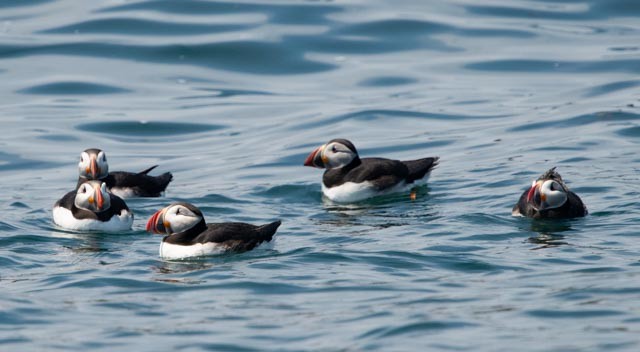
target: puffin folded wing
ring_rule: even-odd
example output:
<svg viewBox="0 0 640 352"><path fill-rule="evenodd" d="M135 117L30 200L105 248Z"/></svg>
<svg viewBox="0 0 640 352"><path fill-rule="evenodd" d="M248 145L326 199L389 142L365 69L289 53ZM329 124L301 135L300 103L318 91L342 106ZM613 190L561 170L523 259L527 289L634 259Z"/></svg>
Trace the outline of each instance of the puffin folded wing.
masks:
<svg viewBox="0 0 640 352"><path fill-rule="evenodd" d="M258 226L250 224L234 222L226 223L217 223L207 224L207 230L203 232L193 240L197 243L204 243L211 242L218 243L226 247L227 250L234 251L247 251L252 249L263 242L267 242L271 241L277 229L282 222L278 220L269 224Z"/></svg>
<svg viewBox="0 0 640 352"><path fill-rule="evenodd" d="M439 157L429 157L415 160L401 161L408 168L407 182L410 183L423 178L432 170L438 165Z"/></svg>

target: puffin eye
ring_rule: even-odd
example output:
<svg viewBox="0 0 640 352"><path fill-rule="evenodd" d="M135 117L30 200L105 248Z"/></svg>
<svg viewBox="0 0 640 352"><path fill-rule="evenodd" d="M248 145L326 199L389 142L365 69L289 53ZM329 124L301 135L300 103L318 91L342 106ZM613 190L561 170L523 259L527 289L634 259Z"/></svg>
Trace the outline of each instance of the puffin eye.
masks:
<svg viewBox="0 0 640 352"><path fill-rule="evenodd" d="M179 215L180 213L180 208L177 208L176 213L174 214Z"/></svg>
<svg viewBox="0 0 640 352"><path fill-rule="evenodd" d="M333 153L337 152L337 148L334 146L336 145L332 146L332 152L335 152Z"/></svg>

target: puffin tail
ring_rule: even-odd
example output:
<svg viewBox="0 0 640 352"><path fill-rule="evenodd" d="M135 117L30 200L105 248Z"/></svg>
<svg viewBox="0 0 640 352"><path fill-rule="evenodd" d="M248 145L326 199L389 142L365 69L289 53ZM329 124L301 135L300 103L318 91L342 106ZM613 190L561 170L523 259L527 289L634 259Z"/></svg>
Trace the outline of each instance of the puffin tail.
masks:
<svg viewBox="0 0 640 352"><path fill-rule="evenodd" d="M411 183L417 180L421 179L437 166L439 163L439 157L430 157L416 160L402 161L407 167L409 171L407 178L407 182Z"/></svg>
<svg viewBox="0 0 640 352"><path fill-rule="evenodd" d="M236 241L230 245L229 249L235 251L241 252L248 251L253 249L259 245L264 242L269 242L272 240L275 233L281 222L280 220L263 225L257 227L253 233L250 240L244 241Z"/></svg>
<svg viewBox="0 0 640 352"><path fill-rule="evenodd" d="M162 189L162 191L164 191L173 178L173 176L170 172L166 172L156 177L155 178L158 184L158 187Z"/></svg>
<svg viewBox="0 0 640 352"><path fill-rule="evenodd" d="M261 241L263 241L270 242L275 234L278 228L281 224L281 220L277 220L277 221L267 224L263 225L258 228L259 237Z"/></svg>
<svg viewBox="0 0 640 352"><path fill-rule="evenodd" d="M146 175L151 171L157 167L159 166L157 165L153 165L155 166L152 166L138 173L140 175Z"/></svg>

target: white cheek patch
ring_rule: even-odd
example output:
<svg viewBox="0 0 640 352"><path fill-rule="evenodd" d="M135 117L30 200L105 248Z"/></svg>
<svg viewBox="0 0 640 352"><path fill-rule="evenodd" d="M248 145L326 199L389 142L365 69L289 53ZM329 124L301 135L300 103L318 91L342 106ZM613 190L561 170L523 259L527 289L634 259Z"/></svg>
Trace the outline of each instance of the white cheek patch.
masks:
<svg viewBox="0 0 640 352"><path fill-rule="evenodd" d="M75 198L74 201L74 205L79 208L86 209L90 210L90 203L88 202L89 194L87 193L77 193Z"/></svg>
<svg viewBox="0 0 640 352"><path fill-rule="evenodd" d="M335 153L331 153L328 157L329 161L328 163L330 168L334 168L346 166L347 165L353 160L354 156L353 154L342 152L337 152Z"/></svg>
<svg viewBox="0 0 640 352"><path fill-rule="evenodd" d="M81 160L78 165L80 175L87 176L86 169L90 167L89 166L90 159L87 153L86 152L82 152L81 155Z"/></svg>
<svg viewBox="0 0 640 352"><path fill-rule="evenodd" d="M178 215L174 214L170 214L170 216L165 215L165 219L170 223L172 232L174 233L178 233L189 229L196 225L200 220L200 218L189 216Z"/></svg>
<svg viewBox="0 0 640 352"><path fill-rule="evenodd" d="M551 190L551 186L554 182L549 180L543 183L540 190L541 194L545 195L546 199L545 202L548 204L547 209L557 208L563 205L567 200L567 195L564 191L558 190Z"/></svg>

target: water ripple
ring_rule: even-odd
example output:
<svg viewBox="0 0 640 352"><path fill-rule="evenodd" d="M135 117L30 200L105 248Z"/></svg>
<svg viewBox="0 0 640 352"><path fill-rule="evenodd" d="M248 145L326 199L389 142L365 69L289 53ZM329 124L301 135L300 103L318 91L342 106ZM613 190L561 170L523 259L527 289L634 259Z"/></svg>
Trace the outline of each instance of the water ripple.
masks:
<svg viewBox="0 0 640 352"><path fill-rule="evenodd" d="M519 59L505 59L501 60L482 61L470 63L464 65L465 69L473 70L495 72L517 72L540 73L549 73L553 72L560 73L579 73L584 74L605 72L610 73L618 72L636 74L640 73L640 59L628 59L585 61L543 60Z"/></svg>
<svg viewBox="0 0 640 352"><path fill-rule="evenodd" d="M28 45L0 45L0 58L23 58L38 55L61 55L112 58L127 60L135 59L150 62L197 66L258 74L281 75L299 73L312 73L325 71L333 69L335 65L305 59L302 52L274 43L244 40L216 43L194 44L178 44L155 46L127 45L91 42L79 43L66 43L34 46Z"/></svg>
<svg viewBox="0 0 640 352"><path fill-rule="evenodd" d="M270 4L248 3L226 2L222 1L216 2L193 0L186 0L179 3L168 0L161 0L159 1L143 1L135 3L114 6L102 9L100 12L121 12L138 11L142 10L172 14L184 14L205 16L212 15L247 13L267 13L270 17L270 21L275 23L290 24L294 24L298 23L309 24L322 23L326 22L326 16L335 13L341 12L342 8L334 5L298 4Z"/></svg>
<svg viewBox="0 0 640 352"><path fill-rule="evenodd" d="M252 27L247 25L219 24L200 24L186 23L166 22L133 18L106 18L86 21L40 31L40 33L61 34L83 34L88 33L111 34L139 35L152 36L189 36L234 31L246 30Z"/></svg>
<svg viewBox="0 0 640 352"><path fill-rule="evenodd" d="M87 123L76 126L77 130L122 136L164 137L176 135L202 133L208 131L218 130L224 128L224 126L207 124L185 123L163 122L146 122L124 121L115 121L111 122L105 122Z"/></svg>
<svg viewBox="0 0 640 352"><path fill-rule="evenodd" d="M42 84L22 89L18 91L19 93L41 95L81 95L104 94L129 93L130 90L118 87L103 84L86 82L72 82L74 81L62 82L57 82Z"/></svg>

